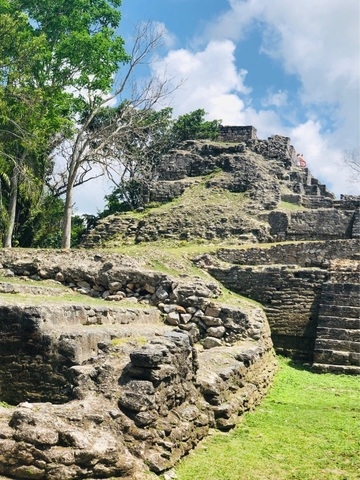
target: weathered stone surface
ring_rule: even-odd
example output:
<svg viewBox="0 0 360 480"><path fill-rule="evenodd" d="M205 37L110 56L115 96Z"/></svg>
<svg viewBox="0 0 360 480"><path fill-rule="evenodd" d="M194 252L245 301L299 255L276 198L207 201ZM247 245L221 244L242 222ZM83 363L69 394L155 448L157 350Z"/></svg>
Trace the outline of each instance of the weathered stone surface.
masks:
<svg viewBox="0 0 360 480"><path fill-rule="evenodd" d="M334 195L310 173L308 168L302 169L297 165L295 150L288 137L274 135L265 140L258 140L254 127L221 127L229 134L222 133L219 140L229 137L234 144L204 141L187 141L177 149L164 156L158 167L157 180L143 198L148 202L164 203L186 195L189 190L204 182L207 189L217 196L222 192L243 196L240 208L233 208L233 202L226 203L226 196L220 202L206 201L207 196L198 195L204 202L204 209L185 203L179 207L169 208L166 213L153 209L139 220L128 214L119 214L100 220L97 226L87 236L83 242L86 247L97 246L111 238L111 242L122 244L124 240L138 243L169 238L180 240L200 239L245 242L259 242L285 240L320 240L344 238L359 238L360 226L359 199L345 196L336 201ZM299 206L296 210L287 207L287 203Z"/></svg>
<svg viewBox="0 0 360 480"><path fill-rule="evenodd" d="M141 349L131 352L130 356L132 364L139 367L144 367L153 368L164 363L168 363L168 352L166 348L161 347L161 345L144 345Z"/></svg>
<svg viewBox="0 0 360 480"><path fill-rule="evenodd" d="M266 313L272 329L272 336L277 351L310 359L314 353L314 369L360 374L358 308L359 268L357 242L360 227L359 198L341 198L339 202L307 169L301 169L294 164L295 151L288 138L276 135L259 141L253 127L230 127L222 132L232 144L190 141L166 157L157 172L159 181L146 195L153 201L169 201L201 186L199 198L205 208L197 209L194 222L193 205L170 206L169 215L157 214L155 209L137 219L128 214L103 219L87 239L87 247L111 237L131 243L168 238L185 241L195 239L238 243L298 239L317 241L241 249L223 248L215 254L198 257L196 263L231 289L261 303L264 307L246 302L229 305L221 301L221 290L218 283L182 276L175 278L165 274L142 269L136 260L123 256L102 253L53 251L1 251L2 275L10 277L0 284L0 294L56 295L56 281L83 295L77 305L40 305L3 301L0 306L0 399L17 406L0 409L0 474L10 478L55 480L91 478L142 479L150 471L159 473L169 469L214 427L227 430L235 425L240 415L256 406L265 394L275 371L274 355ZM18 286L11 280L16 275L35 281L54 280L54 287ZM87 296L112 301L111 307L87 305ZM230 199L226 205L218 201L224 191ZM216 193L216 202L209 192ZM290 209L286 202L297 206ZM115 302L128 306L120 308Z"/></svg>
<svg viewBox="0 0 360 480"><path fill-rule="evenodd" d="M39 269L55 276L60 268L64 279L77 288L85 282L98 291L115 290L125 285L129 295L147 295L149 290L160 293L166 303L161 303L156 293L151 293L152 304L144 308L88 306L85 301L80 305L43 306L3 303L0 307L0 345L7 345L6 354L0 348L0 398L14 404L25 399L31 400L7 409L0 407L0 475L17 478L50 480L92 478L140 478L150 470L158 473L170 468L202 439L214 425L227 429L235 423L235 412L226 408L215 411L215 400L204 395L198 375L205 351L199 342L216 341L216 348L233 348L241 354L243 341L252 339L256 330L260 349L268 355L260 357L255 349L248 356L247 365L233 357L233 364L227 371L227 381L231 383L245 369L257 364L259 378L266 377L245 397L242 392L238 400L231 399L238 412L245 411L257 403L271 383L275 368L273 351L265 314L260 321L250 305L228 307L217 301L220 290L217 284L197 279L188 283L162 275L121 266L110 256L102 257L84 264L83 278L79 265L74 272L75 258L82 253L68 252L68 259L61 254L58 268L54 254L52 268L49 264L49 252L37 252L36 262L26 255L21 260L12 252L4 252L2 261L23 276L25 269L34 276ZM174 314L188 331L173 329L160 321L167 311L167 315ZM222 378L224 374L220 372L219 400L226 397ZM214 317L204 315L204 311L219 315Z"/></svg>

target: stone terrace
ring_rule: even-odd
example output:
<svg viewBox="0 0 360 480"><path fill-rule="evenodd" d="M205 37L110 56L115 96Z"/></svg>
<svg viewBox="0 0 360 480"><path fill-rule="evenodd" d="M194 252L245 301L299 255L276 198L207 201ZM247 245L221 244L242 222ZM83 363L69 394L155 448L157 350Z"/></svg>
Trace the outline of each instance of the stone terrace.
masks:
<svg viewBox="0 0 360 480"><path fill-rule="evenodd" d="M0 317L0 399L16 406L0 409L0 474L10 478L56 480L71 480L107 478L144 479L149 471L159 473L168 469L207 435L211 427L226 430L234 426L244 412L253 409L266 393L275 371L274 355L267 319L262 309L246 302L229 305L221 303L218 284L190 277L180 280L158 272L142 270L136 261L123 256L84 252L3 250L0 254L2 270Z"/></svg>
<svg viewBox="0 0 360 480"><path fill-rule="evenodd" d="M359 318L359 268L358 239L321 242L302 242L261 247L229 249L219 249L216 256L201 256L194 260L228 288L262 304L269 320L275 349L279 352L314 362L314 367L319 371L341 371L347 373L360 373L359 344L360 323Z"/></svg>

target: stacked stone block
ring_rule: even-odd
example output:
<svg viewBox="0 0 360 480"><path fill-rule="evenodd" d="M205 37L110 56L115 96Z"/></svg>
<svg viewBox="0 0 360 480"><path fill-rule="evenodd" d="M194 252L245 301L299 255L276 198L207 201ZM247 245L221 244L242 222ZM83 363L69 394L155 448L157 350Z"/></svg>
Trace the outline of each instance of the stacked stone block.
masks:
<svg viewBox="0 0 360 480"><path fill-rule="evenodd" d="M257 133L256 129L252 126L219 126L219 135L218 139L223 142L236 143L246 142L250 140L257 140Z"/></svg>
<svg viewBox="0 0 360 480"><path fill-rule="evenodd" d="M320 299L320 306L318 319L317 336L315 344L313 368L317 370L335 372L360 374L360 290L359 279L360 263L355 261L339 262L332 262L332 269L329 281L324 283Z"/></svg>
<svg viewBox="0 0 360 480"><path fill-rule="evenodd" d="M86 255L82 252L24 252L23 258L13 251L4 251L0 254L4 274L31 279L54 279L83 294L84 301L74 304L55 305L48 301L46 306L9 302L0 306L0 398L18 406L9 408L0 407L0 474L10 478L56 480L78 480L82 478L145 478L149 470L159 473L170 468L215 427L226 430L234 426L244 412L253 409L267 392L276 368L269 327L263 309L244 301L228 306L217 299L221 292L216 282L205 282L198 278L178 278L137 268L128 258L117 255ZM51 298L52 290L26 289L34 296L42 292ZM86 295L99 297L95 305L87 304ZM6 291L18 295L20 288L4 287ZM113 302L100 304L100 297Z"/></svg>
<svg viewBox="0 0 360 480"><path fill-rule="evenodd" d="M269 320L274 346L277 352L301 358L314 363L316 369L325 371L329 370L350 373L359 373L359 355L360 351L359 336L360 323L359 318L360 301L358 248L359 244L358 239L341 240L322 242L300 242L292 244L278 244L266 248L259 245L251 248L219 249L216 256L222 263L208 257L198 257L197 262L230 289L255 300L262 304Z"/></svg>

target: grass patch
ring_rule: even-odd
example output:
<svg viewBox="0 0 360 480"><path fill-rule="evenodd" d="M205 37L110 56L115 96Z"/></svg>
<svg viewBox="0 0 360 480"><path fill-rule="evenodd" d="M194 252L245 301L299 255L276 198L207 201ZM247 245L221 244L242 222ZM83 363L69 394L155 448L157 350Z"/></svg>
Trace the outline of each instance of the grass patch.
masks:
<svg viewBox="0 0 360 480"><path fill-rule="evenodd" d="M226 305L236 306L240 306L243 308L250 308L259 307L263 309L263 305L258 302L254 300L240 295L232 291L225 288L225 287L221 286L222 294L218 297L217 301Z"/></svg>
<svg viewBox="0 0 360 480"><path fill-rule="evenodd" d="M215 251L220 245L198 242L160 240L156 242L141 243L136 245L125 245L109 248L103 248L103 252L122 254L133 257L145 268L158 271L159 272L175 276L182 275L198 276L204 279L210 277L207 273L195 266L192 262L192 258L203 253Z"/></svg>
<svg viewBox="0 0 360 480"><path fill-rule="evenodd" d="M127 337L115 338L111 340L111 344L113 347L117 347L125 345L129 343L130 341L133 345L137 346L141 346L146 345L147 341L146 337L140 336L138 337Z"/></svg>
<svg viewBox="0 0 360 480"><path fill-rule="evenodd" d="M32 278L21 276L23 277L15 276L7 277L0 274L0 283L8 283L16 285L34 286L34 287L38 286L49 287L55 290L65 290L69 288L59 282L50 279L46 280L42 279L38 280L30 279Z"/></svg>
<svg viewBox="0 0 360 480"><path fill-rule="evenodd" d="M359 455L360 428L359 377L329 374L316 374L288 360L280 359L280 367L269 395L255 412L247 414L242 423L228 434L217 433L202 442L200 446L186 458L182 460L176 470L178 480L352 480L359 479L360 464Z"/></svg>
<svg viewBox="0 0 360 480"><path fill-rule="evenodd" d="M301 205L294 204L289 202L281 201L280 200L278 207L279 210L294 211L301 211L308 210L307 208Z"/></svg>
<svg viewBox="0 0 360 480"><path fill-rule="evenodd" d="M87 295L78 294L75 292L69 292L58 296L52 295L39 295L16 293L17 294L9 293L0 293L0 301L18 304L28 304L40 306L59 305L63 304L66 305L71 305L98 306L112 308L119 308L144 309L149 308L149 305L145 304L131 302L126 299L119 301L105 301L104 299L91 297Z"/></svg>

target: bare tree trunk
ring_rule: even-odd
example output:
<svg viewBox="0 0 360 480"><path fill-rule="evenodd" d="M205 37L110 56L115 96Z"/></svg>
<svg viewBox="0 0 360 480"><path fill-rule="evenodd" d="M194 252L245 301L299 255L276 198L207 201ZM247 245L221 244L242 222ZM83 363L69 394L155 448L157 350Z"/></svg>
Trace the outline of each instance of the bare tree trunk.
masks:
<svg viewBox="0 0 360 480"><path fill-rule="evenodd" d="M73 198L73 183L70 179L67 187L65 201L62 230L62 240L61 247L64 249L70 249L71 245L71 228L72 220Z"/></svg>
<svg viewBox="0 0 360 480"><path fill-rule="evenodd" d="M10 195L8 212L9 216L9 222L4 238L4 242L3 244L5 248L12 248L12 240L15 224L16 212L18 191L19 177L19 169L18 165L15 165L11 177L11 191Z"/></svg>

